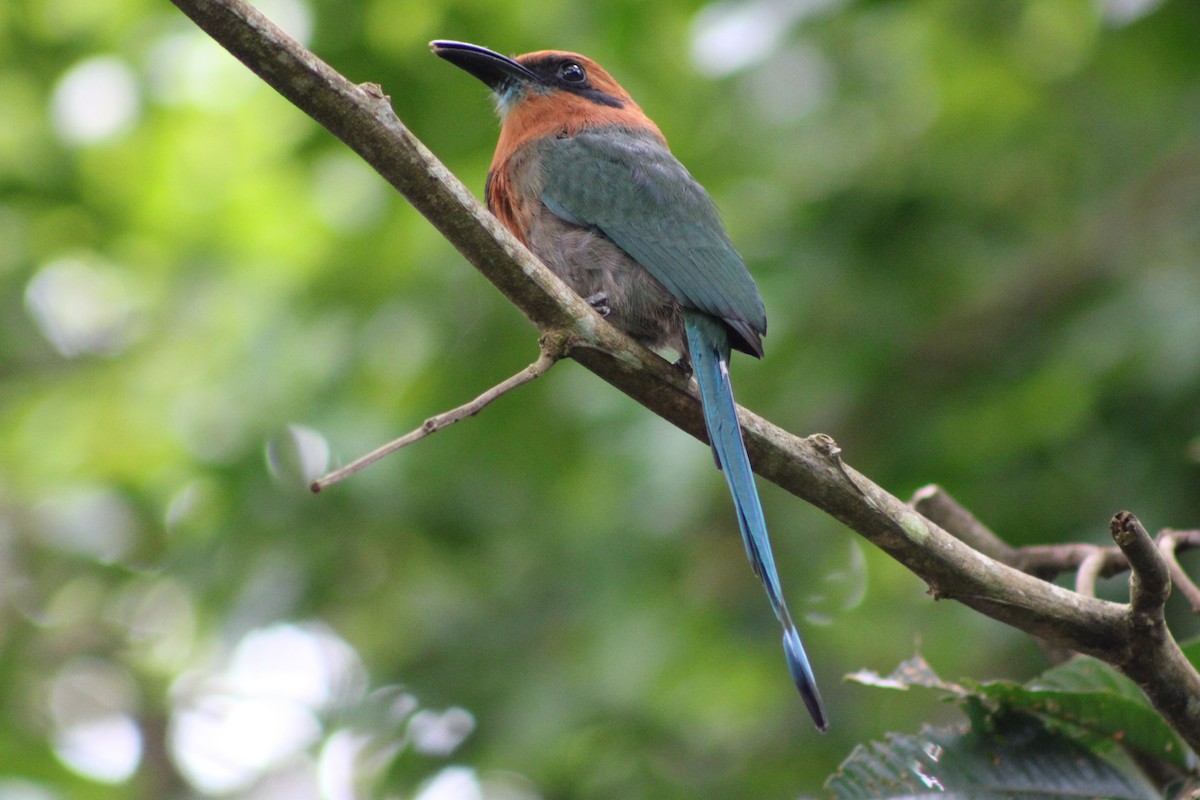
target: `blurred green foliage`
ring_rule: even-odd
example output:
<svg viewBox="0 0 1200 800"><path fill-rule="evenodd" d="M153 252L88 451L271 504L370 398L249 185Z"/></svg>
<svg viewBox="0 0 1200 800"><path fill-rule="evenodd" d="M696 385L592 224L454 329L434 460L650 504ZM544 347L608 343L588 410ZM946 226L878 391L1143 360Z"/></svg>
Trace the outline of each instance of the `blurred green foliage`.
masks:
<svg viewBox="0 0 1200 800"><path fill-rule="evenodd" d="M407 205L332 138L209 41L169 4L142 0L17 0L0 7L0 798L351 797L350 787L411 797L425 778L498 797L786 797L815 792L856 743L950 715L939 703L839 682L858 669L888 670L919 646L944 674L1022 680L1044 666L1031 640L951 603L931 604L920 582L845 529L772 486L761 487L782 577L798 613L833 723L826 737L813 732L779 657L776 625L743 556L726 491L704 448L569 362L466 421L314 498L304 481L475 395L536 357L536 332ZM938 481L1012 544L1105 540L1110 513L1129 507L1151 527L1200 525L1200 10L1193 0L804 0L472 3L453 0L272 0L260 6L351 80L381 83L404 122L479 194L498 129L482 86L429 54L427 40L457 37L508 52L568 48L594 56L632 92L718 203L763 292L770 321L766 360L735 363L739 401L794 432L834 435L850 463L899 496ZM1180 638L1198 627L1171 605Z"/></svg>

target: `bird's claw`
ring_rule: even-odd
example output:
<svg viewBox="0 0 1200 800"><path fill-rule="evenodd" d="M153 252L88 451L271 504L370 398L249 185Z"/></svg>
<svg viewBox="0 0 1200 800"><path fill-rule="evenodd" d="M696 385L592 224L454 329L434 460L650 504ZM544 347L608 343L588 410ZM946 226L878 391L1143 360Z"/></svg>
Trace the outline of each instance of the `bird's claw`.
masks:
<svg viewBox="0 0 1200 800"><path fill-rule="evenodd" d="M678 360L672 363L672 366L683 374L685 378L690 378L694 372L692 363L689 356L686 352L681 354Z"/></svg>
<svg viewBox="0 0 1200 800"><path fill-rule="evenodd" d="M611 308L608 304L608 296L606 292L601 291L593 294L585 298L585 301L597 312L603 317L607 318L612 312Z"/></svg>

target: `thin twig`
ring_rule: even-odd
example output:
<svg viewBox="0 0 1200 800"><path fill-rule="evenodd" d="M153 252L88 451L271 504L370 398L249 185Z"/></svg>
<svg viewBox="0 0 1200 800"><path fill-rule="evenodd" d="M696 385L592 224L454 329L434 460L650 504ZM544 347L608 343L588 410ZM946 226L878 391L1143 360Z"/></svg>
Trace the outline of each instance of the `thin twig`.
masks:
<svg viewBox="0 0 1200 800"><path fill-rule="evenodd" d="M427 419L416 429L396 439L313 481L310 486L312 492L317 493L370 465L388 455L468 417L476 415L488 405L505 394L545 374L560 359L560 353L545 347L538 359L522 370L484 392L470 402Z"/></svg>
<svg viewBox="0 0 1200 800"><path fill-rule="evenodd" d="M1066 543L1055 545L1034 545L1012 549L1012 558L1005 562L1023 571L1049 580L1062 573L1077 570L1076 591L1093 597L1096 579L1112 577L1128 570L1130 566L1126 555L1116 546L1103 547L1082 543ZM1193 613L1200 614L1200 588L1187 574L1177 560L1177 553L1187 550L1200 548L1200 530L1182 530L1164 529L1153 538L1166 564L1172 584L1188 602ZM944 521L931 517L934 521L946 526ZM918 494L933 487L925 487Z"/></svg>
<svg viewBox="0 0 1200 800"><path fill-rule="evenodd" d="M1110 552L1107 548L1093 547L1090 553L1083 558L1078 567L1075 583L1075 591L1086 596L1094 597L1097 578L1101 576L1109 559Z"/></svg>
<svg viewBox="0 0 1200 800"><path fill-rule="evenodd" d="M1181 544L1194 544L1196 540L1200 538L1200 531L1188 530L1190 531L1164 530L1159 533L1157 539L1158 548L1167 564L1172 583L1189 603L1193 613L1200 614L1200 587L1188 576L1179 563L1176 556L1177 550Z"/></svg>
<svg viewBox="0 0 1200 800"><path fill-rule="evenodd" d="M1014 549L1014 557L1010 565L1029 573L1051 578L1059 574L1078 569L1085 559L1092 555L1099 546L1085 543L1065 543L1053 545L1032 545ZM1154 537L1165 556L1169 550L1168 564L1177 552L1200 548L1200 530L1180 530L1164 529ZM1129 563L1123 552L1114 546L1099 548L1106 551L1103 568L1097 577L1112 577L1129 569ZM1172 581L1176 575L1172 570Z"/></svg>
<svg viewBox="0 0 1200 800"><path fill-rule="evenodd" d="M1015 549L1011 565L1023 571L1049 580L1063 573L1078 570L1084 561L1093 555L1097 548L1106 551L1102 569L1096 577L1111 577L1129 569L1128 561L1118 548L1114 546L1103 547L1086 543L1066 543L1052 545L1031 545Z"/></svg>

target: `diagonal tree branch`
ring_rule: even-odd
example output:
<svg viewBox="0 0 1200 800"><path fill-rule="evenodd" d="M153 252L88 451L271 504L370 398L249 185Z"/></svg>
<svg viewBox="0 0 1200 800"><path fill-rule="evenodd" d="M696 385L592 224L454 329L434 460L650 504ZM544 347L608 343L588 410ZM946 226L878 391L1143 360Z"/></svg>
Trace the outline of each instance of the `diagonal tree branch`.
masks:
<svg viewBox="0 0 1200 800"><path fill-rule="evenodd" d="M286 98L323 125L375 168L545 334L563 338L569 356L646 407L697 438L706 440L699 404L685 376L608 324L496 222L475 198L404 126L377 85L354 85L285 34L243 0L172 0L186 15ZM924 580L935 598L952 598L998 620L1062 646L1106 660L1132 677L1193 749L1200 753L1200 723L1180 709L1179 697L1189 698L1200 708L1200 679L1168 634L1155 640L1155 648L1136 648L1131 607L1078 594L1027 574L970 547L842 462L837 445L828 436L797 437L744 409L739 410L753 467L759 474L826 512L877 545ZM1155 670L1159 663L1169 664L1170 686Z"/></svg>

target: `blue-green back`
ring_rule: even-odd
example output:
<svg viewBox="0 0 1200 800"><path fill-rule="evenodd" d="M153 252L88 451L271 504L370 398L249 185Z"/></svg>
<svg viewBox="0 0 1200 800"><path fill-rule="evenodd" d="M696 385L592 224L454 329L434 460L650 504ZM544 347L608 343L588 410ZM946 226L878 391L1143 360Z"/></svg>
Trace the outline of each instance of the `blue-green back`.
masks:
<svg viewBox="0 0 1200 800"><path fill-rule="evenodd" d="M721 318L734 334L732 346L755 355L762 355L761 336L766 330L765 311L755 283L729 239L711 198L662 142L649 133L610 126L547 142L544 151L546 183L540 198L554 214L572 223L599 229L654 276L687 307Z"/></svg>

